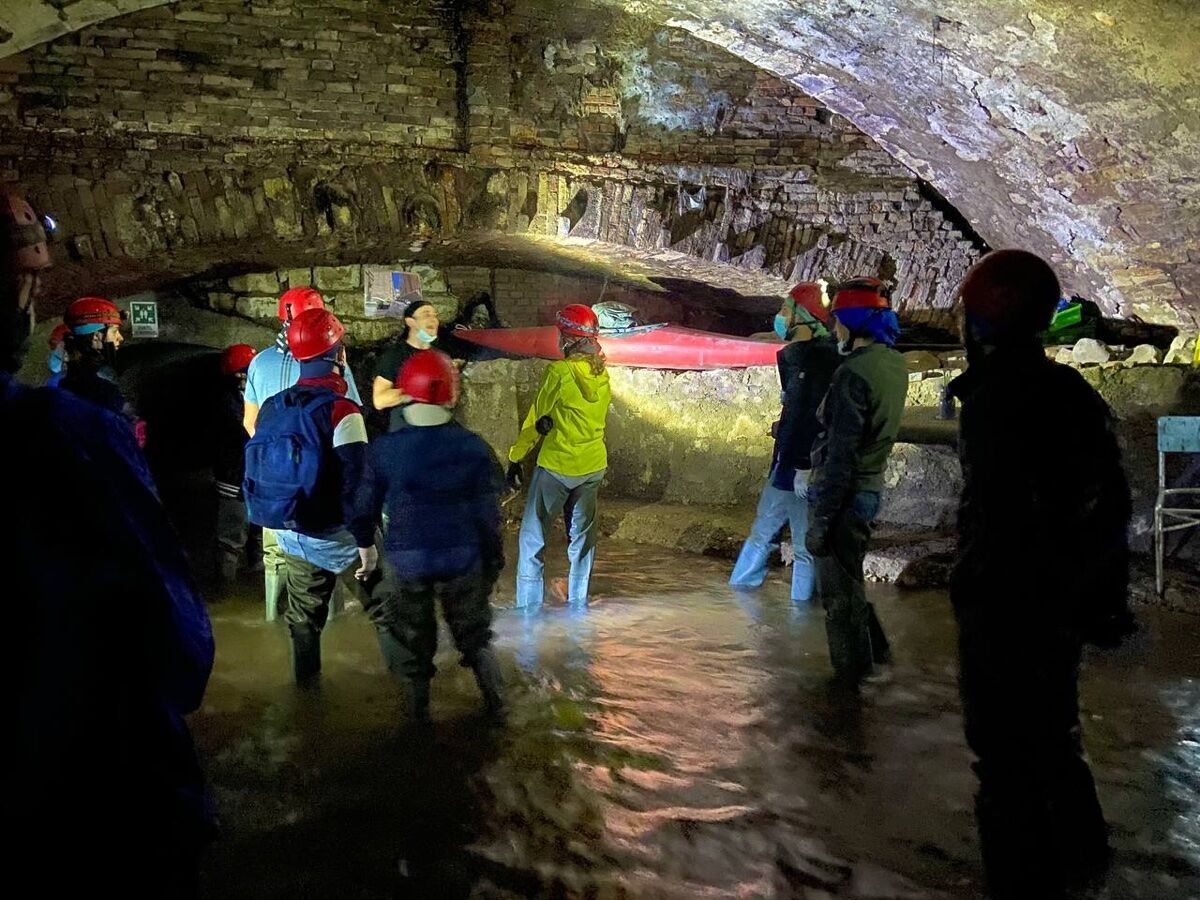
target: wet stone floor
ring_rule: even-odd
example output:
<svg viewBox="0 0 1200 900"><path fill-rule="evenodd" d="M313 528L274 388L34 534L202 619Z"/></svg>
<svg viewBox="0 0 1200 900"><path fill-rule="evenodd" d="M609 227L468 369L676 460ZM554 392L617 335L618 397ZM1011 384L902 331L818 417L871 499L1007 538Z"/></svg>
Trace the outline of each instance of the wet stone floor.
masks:
<svg viewBox="0 0 1200 900"><path fill-rule="evenodd" d="M323 685L301 694L290 685L285 626L265 621L251 582L211 605L219 652L207 699L192 724L220 812L223 834L206 859L203 881L207 898L678 898L981 897L970 771L955 685L954 630L945 594L871 589L897 655L892 680L868 686L857 704L829 689L822 612L791 605L778 572L758 594L736 595L725 586L726 563L609 542L601 545L591 606L579 611L552 601L533 614L513 609L511 579L501 582L496 621L497 644L510 689L509 723L495 730L483 720L471 674L459 666L444 632L433 696L434 726L424 737L398 727L396 694L386 675L369 623L359 611L336 618L325 632ZM1118 854L1108 883L1095 897L1182 900L1200 895L1200 619L1141 610L1142 635L1118 653L1089 655L1082 687L1085 736Z"/></svg>

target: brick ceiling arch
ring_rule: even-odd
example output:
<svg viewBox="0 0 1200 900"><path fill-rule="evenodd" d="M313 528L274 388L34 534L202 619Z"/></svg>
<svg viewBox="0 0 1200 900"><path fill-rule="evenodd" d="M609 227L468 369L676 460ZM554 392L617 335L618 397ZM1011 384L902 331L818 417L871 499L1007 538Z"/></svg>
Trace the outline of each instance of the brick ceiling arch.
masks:
<svg viewBox="0 0 1200 900"><path fill-rule="evenodd" d="M6 0L0 7L0 58L14 54L30 47L62 36L111 18L155 6L165 5L170 0Z"/></svg>
<svg viewBox="0 0 1200 900"><path fill-rule="evenodd" d="M592 0L596 4L689 32L799 86L851 120L921 178L933 184L993 246L1025 245L1054 259L1071 287L1098 300L1109 310L1196 324L1200 310L1200 131L1200 51L1193 38L1200 23L1200 6L1190 0L991 0L987 5L968 0ZM0 58L111 17L164 4L151 0L9 0L0 9Z"/></svg>

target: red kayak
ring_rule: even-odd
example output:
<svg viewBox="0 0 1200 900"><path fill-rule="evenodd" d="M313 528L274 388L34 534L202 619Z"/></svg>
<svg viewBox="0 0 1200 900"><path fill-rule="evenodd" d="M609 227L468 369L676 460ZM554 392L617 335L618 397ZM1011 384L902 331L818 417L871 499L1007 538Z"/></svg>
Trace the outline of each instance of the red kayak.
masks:
<svg viewBox="0 0 1200 900"><path fill-rule="evenodd" d="M608 362L615 365L664 369L695 370L775 365L780 343L769 343L671 325L651 325L600 334L600 342ZM558 330L553 326L492 329L467 329L455 331L455 336L475 344L512 355L548 359L562 358L558 348Z"/></svg>

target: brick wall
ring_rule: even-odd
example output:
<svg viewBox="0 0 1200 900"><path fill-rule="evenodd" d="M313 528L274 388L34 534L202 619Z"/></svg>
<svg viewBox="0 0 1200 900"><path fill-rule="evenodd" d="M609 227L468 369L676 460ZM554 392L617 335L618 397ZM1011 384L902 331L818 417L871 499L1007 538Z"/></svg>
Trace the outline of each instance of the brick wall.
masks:
<svg viewBox="0 0 1200 900"><path fill-rule="evenodd" d="M78 259L170 257L186 271L200 271L258 246L333 241L343 256L415 235L430 237L472 228L590 237L647 251L664 247L790 278L874 273L897 279L897 296L912 306L947 306L950 286L979 249L919 192L913 179L867 137L791 86L680 32L655 31L612 8L586 13L541 0L468 6L450 1L338 0L317 5L301 0L189 0L120 17L0 61L0 177L22 181L41 205L58 213L70 253ZM516 310L522 302L516 284L503 288Z"/></svg>

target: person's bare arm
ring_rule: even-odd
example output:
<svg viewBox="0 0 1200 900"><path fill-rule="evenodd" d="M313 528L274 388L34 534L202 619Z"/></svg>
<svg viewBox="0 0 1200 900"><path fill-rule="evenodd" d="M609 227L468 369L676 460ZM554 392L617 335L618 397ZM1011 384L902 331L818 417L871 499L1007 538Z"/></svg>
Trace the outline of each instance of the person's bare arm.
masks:
<svg viewBox="0 0 1200 900"><path fill-rule="evenodd" d="M409 401L409 397L385 378L376 375L372 384L372 399L374 407L379 410L393 408Z"/></svg>
<svg viewBox="0 0 1200 900"><path fill-rule="evenodd" d="M244 406L243 425L247 433L252 437L254 436L258 414L260 409L258 405L249 401L244 401Z"/></svg>

